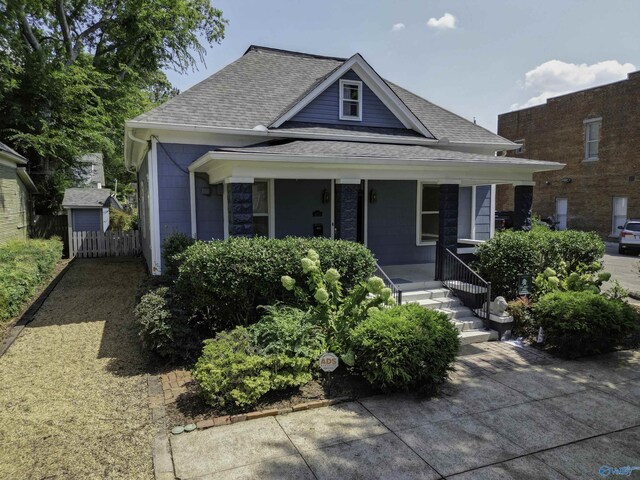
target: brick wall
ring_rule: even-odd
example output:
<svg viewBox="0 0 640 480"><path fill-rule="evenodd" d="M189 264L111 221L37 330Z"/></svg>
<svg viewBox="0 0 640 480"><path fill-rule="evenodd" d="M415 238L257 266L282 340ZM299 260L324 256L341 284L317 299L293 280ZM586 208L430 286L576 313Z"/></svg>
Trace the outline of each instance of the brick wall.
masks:
<svg viewBox="0 0 640 480"><path fill-rule="evenodd" d="M534 213L543 217L555 215L555 198L563 197L568 199L568 227L596 231L604 237L611 233L611 219L614 196L628 197L628 216L640 218L640 72L634 72L626 80L550 99L546 104L500 115L498 119L498 134L511 140L525 139L525 151L521 154L509 153L510 156L561 162L567 164L563 170L533 174L535 182L533 208ZM585 161L585 130L584 119L602 117L598 161ZM500 185L497 189L497 210L513 210L513 185ZM571 179L570 183L563 182L562 179Z"/></svg>

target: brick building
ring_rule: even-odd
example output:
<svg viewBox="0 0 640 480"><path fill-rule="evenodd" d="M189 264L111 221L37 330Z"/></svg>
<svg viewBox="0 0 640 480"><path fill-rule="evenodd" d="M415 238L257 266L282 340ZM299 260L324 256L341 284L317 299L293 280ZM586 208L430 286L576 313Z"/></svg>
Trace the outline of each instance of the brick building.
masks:
<svg viewBox="0 0 640 480"><path fill-rule="evenodd" d="M625 80L548 99L545 104L498 115L498 135L522 144L521 149L508 152L509 156L555 161L566 164L565 169L535 173L533 213L542 217L553 216L563 227L596 231L604 237L617 236L617 227L627 218L640 218L640 71L629 74ZM496 203L497 210L513 210L513 185L498 185Z"/></svg>

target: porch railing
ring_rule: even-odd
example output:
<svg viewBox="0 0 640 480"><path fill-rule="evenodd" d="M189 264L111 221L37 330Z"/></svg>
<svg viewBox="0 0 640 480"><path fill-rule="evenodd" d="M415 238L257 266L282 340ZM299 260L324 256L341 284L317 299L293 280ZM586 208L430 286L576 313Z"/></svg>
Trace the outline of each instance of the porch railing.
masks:
<svg viewBox="0 0 640 480"><path fill-rule="evenodd" d="M386 287L390 288L392 292L392 295L397 305L400 305L402 302L402 292L395 283L394 284L381 267L376 263L375 266L375 274L382 279Z"/></svg>
<svg viewBox="0 0 640 480"><path fill-rule="evenodd" d="M444 246L438 243L436 247L436 279L442 281L444 286L453 292L461 301L464 305L468 307L478 316L484 320L485 327L488 327L491 297L491 282L486 281L481 277L455 254L450 250Z"/></svg>

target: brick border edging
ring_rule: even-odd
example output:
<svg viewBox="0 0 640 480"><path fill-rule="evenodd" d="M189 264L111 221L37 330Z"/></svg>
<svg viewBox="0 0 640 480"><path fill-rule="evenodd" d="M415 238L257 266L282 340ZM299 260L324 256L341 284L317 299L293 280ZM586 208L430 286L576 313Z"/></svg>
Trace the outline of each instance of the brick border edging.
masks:
<svg viewBox="0 0 640 480"><path fill-rule="evenodd" d="M61 280L74 262L76 258L72 258L67 264L51 281L38 297L20 317L20 318L11 329L9 335L0 344L0 357L2 357L18 337L24 328L32 321L39 310L53 290Z"/></svg>
<svg viewBox="0 0 640 480"><path fill-rule="evenodd" d="M155 480L171 480L175 479L174 469L169 438L167 434L166 417L166 411L161 380L159 376L153 375L147 375L148 398L152 423L156 431L151 445L154 476Z"/></svg>
<svg viewBox="0 0 640 480"><path fill-rule="evenodd" d="M298 404L290 407L279 409L273 409L254 411L241 414L214 417L196 422L197 429L199 430L242 422L270 416L274 416L329 406L356 400L352 397L338 397L333 399L320 400Z"/></svg>

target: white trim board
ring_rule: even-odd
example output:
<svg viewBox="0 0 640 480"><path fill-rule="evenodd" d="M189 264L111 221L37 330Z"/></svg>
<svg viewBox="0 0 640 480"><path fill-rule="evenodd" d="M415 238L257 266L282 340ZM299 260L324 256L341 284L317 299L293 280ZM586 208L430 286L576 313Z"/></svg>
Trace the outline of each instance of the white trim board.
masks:
<svg viewBox="0 0 640 480"><path fill-rule="evenodd" d="M197 239L197 226L196 195L196 191L195 172L189 170L189 178L190 200L190 213L191 231L191 235L193 239Z"/></svg>
<svg viewBox="0 0 640 480"><path fill-rule="evenodd" d="M151 273L154 275L161 275L161 251L160 232L159 209L158 174L157 141L155 138L152 138L152 145L149 153L150 157L148 162L150 199L149 203L150 223L151 267Z"/></svg>

